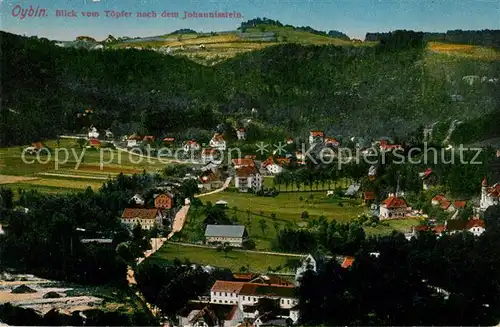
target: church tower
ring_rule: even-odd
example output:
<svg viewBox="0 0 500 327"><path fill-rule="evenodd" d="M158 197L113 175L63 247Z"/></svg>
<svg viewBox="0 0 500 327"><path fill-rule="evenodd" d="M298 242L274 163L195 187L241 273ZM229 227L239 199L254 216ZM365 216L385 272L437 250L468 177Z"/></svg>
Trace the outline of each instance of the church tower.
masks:
<svg viewBox="0 0 500 327"><path fill-rule="evenodd" d="M485 177L482 182L481 187L481 192L480 209L483 210L484 210L487 205L487 191L488 183L486 177Z"/></svg>

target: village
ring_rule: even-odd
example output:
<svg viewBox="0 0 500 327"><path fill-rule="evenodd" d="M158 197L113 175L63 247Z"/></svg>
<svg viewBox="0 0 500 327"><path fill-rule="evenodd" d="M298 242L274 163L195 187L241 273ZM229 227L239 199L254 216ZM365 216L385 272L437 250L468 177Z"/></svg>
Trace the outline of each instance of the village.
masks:
<svg viewBox="0 0 500 327"><path fill-rule="evenodd" d="M221 158L230 147L224 132L216 132L206 145L194 139L180 140L167 136L158 139L154 136L133 134L116 141L111 131L106 130L102 139L96 128L92 127L87 135L88 147L98 149L106 143L111 143L114 147L129 151L147 146L181 148L190 160L182 161L190 168L167 177L152 188L139 192L130 199L128 207L122 212L121 223L131 230L138 226L157 235L163 233L162 242L178 243L175 234L182 232L189 223L191 201L198 201L207 196L219 198L214 204L219 213L230 210L232 204L225 200L230 192L250 199L257 197L276 197L280 192L281 186L277 183L288 170L308 166L308 160L293 138L289 137L283 140L284 147L271 154L257 153L246 153L225 163ZM323 198L351 199L359 209L359 216L375 217L376 222L409 221L418 222L401 231L409 241L426 232L439 236L465 232L479 238L487 228L483 215L488 208L500 204L500 183L489 183L486 177L477 183L478 195L473 199L456 199L448 196L439 188L440 178L431 167L418 173L418 184L430 200L427 204L430 210L413 209L409 203L416 202L400 186L400 178L396 179L394 190L381 195L363 185L378 180L380 166L370 164L362 179L345 177L344 185L337 188L327 187L318 192L318 182L314 194L321 193ZM191 300L177 315L177 326L288 326L297 323L299 318L298 299L295 292L305 271L315 271L328 256L300 252L297 256L299 262L292 272L284 273L268 271L233 271L231 279L214 281L209 294ZM249 231L250 225L207 216L197 233L203 233L203 239L191 245L206 248L239 251L253 250L255 246L249 246L255 233ZM311 147L331 149L334 157L341 146L341 142L321 131L312 131L303 140ZM395 143L387 137L373 142L351 142L362 154L374 149L382 152L404 150L404 145ZM180 198L178 190L185 183L196 186L192 199ZM339 254L335 257L342 269L349 269L355 260L353 256ZM233 130L235 144L244 144L248 133L243 127ZM295 192L300 192L300 186L306 194L306 186L297 183ZM88 242L111 243L101 237ZM28 149L35 152L42 147L39 143ZM147 255L153 255L161 247L155 246ZM500 161L500 150L496 151L496 161ZM312 195L313 183L309 183L309 188ZM375 258L379 253L371 253ZM441 294L448 291L440 289ZM223 255L213 252L214 256ZM204 265L207 270L211 265Z"/></svg>

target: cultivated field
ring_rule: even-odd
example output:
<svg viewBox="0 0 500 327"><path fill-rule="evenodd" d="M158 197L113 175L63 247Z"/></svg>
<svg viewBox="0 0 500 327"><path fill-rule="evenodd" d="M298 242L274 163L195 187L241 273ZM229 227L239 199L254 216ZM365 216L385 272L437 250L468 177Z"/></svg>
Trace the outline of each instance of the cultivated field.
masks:
<svg viewBox="0 0 500 327"><path fill-rule="evenodd" d="M484 47L475 45L459 44L455 44L439 42L429 42L428 47L428 51L454 56L474 59L489 60L500 60L500 51L489 47Z"/></svg>
<svg viewBox="0 0 500 327"><path fill-rule="evenodd" d="M39 159L35 156L26 155L23 161L22 152L29 145L0 149L0 157L2 164L0 168L0 183L14 190L21 189L33 189L48 193L56 193L76 191L89 187L96 190L107 180L121 173L128 174L140 173L144 171L152 172L161 171L166 165L154 159L148 160L139 158L138 156L114 149L103 150L102 154L96 149L81 148L77 141L72 139L62 139L58 146L55 140L44 142L44 145L52 150L50 156L46 154L40 155ZM58 148L68 150L69 155L66 160L64 152L59 152L57 161L56 152ZM102 160L103 166L99 165Z"/></svg>

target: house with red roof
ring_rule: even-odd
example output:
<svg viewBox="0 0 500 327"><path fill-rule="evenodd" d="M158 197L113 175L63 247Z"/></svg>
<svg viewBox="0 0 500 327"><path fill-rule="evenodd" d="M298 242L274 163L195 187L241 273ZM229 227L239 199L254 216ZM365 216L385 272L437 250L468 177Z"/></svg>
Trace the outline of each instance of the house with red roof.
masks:
<svg viewBox="0 0 500 327"><path fill-rule="evenodd" d="M411 211L411 207L408 206L405 200L391 193L388 198L380 205L380 220L406 218Z"/></svg>
<svg viewBox="0 0 500 327"><path fill-rule="evenodd" d="M262 177L258 170L257 170L255 166L243 166L235 170L235 187L241 192L248 192L249 190L258 191L262 189Z"/></svg>
<svg viewBox="0 0 500 327"><path fill-rule="evenodd" d="M147 230L151 229L155 226L163 226L163 218L165 218L162 212L159 208L148 209L140 208L127 208L122 212L121 220L124 225L130 229L133 229L135 225L140 224L142 228Z"/></svg>
<svg viewBox="0 0 500 327"><path fill-rule="evenodd" d="M266 160L262 162L261 167L261 169L263 169L267 170L267 172L273 175L275 175L281 173L283 170L282 166L276 163L273 157L271 156L266 159Z"/></svg>
<svg viewBox="0 0 500 327"><path fill-rule="evenodd" d="M324 140L325 135L324 132L320 131L311 131L309 137L309 144L318 143L316 142L322 143Z"/></svg>
<svg viewBox="0 0 500 327"><path fill-rule="evenodd" d="M448 200L445 196L438 194L431 199L431 204L434 206L439 206L441 209L451 213L458 211L456 210L464 209L466 205L466 201L454 201Z"/></svg>

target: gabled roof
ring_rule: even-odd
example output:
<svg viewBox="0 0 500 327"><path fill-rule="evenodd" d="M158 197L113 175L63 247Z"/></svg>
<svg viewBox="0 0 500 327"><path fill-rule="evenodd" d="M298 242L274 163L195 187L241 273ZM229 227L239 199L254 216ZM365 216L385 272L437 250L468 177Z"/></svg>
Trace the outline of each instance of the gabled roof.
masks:
<svg viewBox="0 0 500 327"><path fill-rule="evenodd" d="M258 172L255 166L244 166L246 167L241 167L236 169L236 176L240 178L250 177L250 176L258 174Z"/></svg>
<svg viewBox="0 0 500 327"><path fill-rule="evenodd" d="M445 201L442 201L440 207L442 208L440 209L446 210L450 207L451 203L451 202L447 200L443 200Z"/></svg>
<svg viewBox="0 0 500 327"><path fill-rule="evenodd" d="M224 135L220 133L216 133L212 138L212 141L223 142L225 142L224 137Z"/></svg>
<svg viewBox="0 0 500 327"><path fill-rule="evenodd" d="M128 140L142 140L142 138L137 134L135 133L131 135L128 138Z"/></svg>
<svg viewBox="0 0 500 327"><path fill-rule="evenodd" d="M486 228L484 220L478 219L472 219L468 221L467 220L466 229L469 230L474 227L479 227Z"/></svg>
<svg viewBox="0 0 500 327"><path fill-rule="evenodd" d="M175 138L171 137L167 137L163 138L163 141L166 142L174 142L175 140Z"/></svg>
<svg viewBox="0 0 500 327"><path fill-rule="evenodd" d="M245 226L241 225L207 225L205 232L205 237L243 237L244 235L245 230Z"/></svg>
<svg viewBox="0 0 500 327"><path fill-rule="evenodd" d="M446 201L446 200L445 196L444 196L440 194L439 194L435 196L434 196L431 201L436 201L440 203L440 202L445 201Z"/></svg>
<svg viewBox="0 0 500 327"><path fill-rule="evenodd" d="M254 160L248 158L242 159L243 158L239 158L237 159L232 159L232 162L234 166L250 166L255 167L255 163Z"/></svg>
<svg viewBox="0 0 500 327"><path fill-rule="evenodd" d="M455 208L461 208L459 209L465 208L466 205L466 201L455 201L454 204Z"/></svg>
<svg viewBox="0 0 500 327"><path fill-rule="evenodd" d="M325 144L329 144L327 143L334 144L340 144L340 142L335 138L326 137L325 140Z"/></svg>
<svg viewBox="0 0 500 327"><path fill-rule="evenodd" d="M156 208L154 209L131 208L130 208L126 208L123 212L121 218L124 219L133 219L137 218L142 219L155 219L158 214L160 210Z"/></svg>
<svg viewBox="0 0 500 327"><path fill-rule="evenodd" d="M219 292L234 293L239 294L242 288L245 284L244 282L236 282L226 281L216 280L216 281L212 287L210 292Z"/></svg>
<svg viewBox="0 0 500 327"><path fill-rule="evenodd" d="M149 141L154 142L155 138L154 136L150 135L146 135L145 137L144 135L143 141Z"/></svg>
<svg viewBox="0 0 500 327"><path fill-rule="evenodd" d="M406 201L404 199L392 196L392 197L387 198L383 203L386 207L387 208L403 208L407 207Z"/></svg>
<svg viewBox="0 0 500 327"><path fill-rule="evenodd" d="M315 137L317 136L324 137L324 132L320 131L311 131L310 134L311 136Z"/></svg>
<svg viewBox="0 0 500 327"><path fill-rule="evenodd" d="M375 192L367 191L369 192L363 192L363 196L365 200L374 200L376 199L376 195Z"/></svg>
<svg viewBox="0 0 500 327"><path fill-rule="evenodd" d="M351 267L354 262L355 258L353 257L348 256L344 257L344 258L343 262L341 266L343 268L347 268Z"/></svg>
<svg viewBox="0 0 500 327"><path fill-rule="evenodd" d="M100 145L101 143L99 140L95 139L90 139L90 145Z"/></svg>

